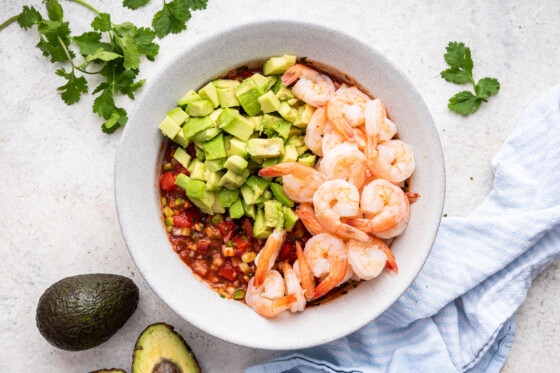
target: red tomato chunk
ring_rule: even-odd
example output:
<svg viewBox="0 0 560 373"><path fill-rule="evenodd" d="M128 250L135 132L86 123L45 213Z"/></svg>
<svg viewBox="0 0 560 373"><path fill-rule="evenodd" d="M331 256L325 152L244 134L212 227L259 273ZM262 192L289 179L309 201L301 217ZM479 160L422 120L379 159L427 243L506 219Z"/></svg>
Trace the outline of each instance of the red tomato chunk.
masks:
<svg viewBox="0 0 560 373"><path fill-rule="evenodd" d="M176 176L172 173L174 172L167 172L163 174L162 174L160 178L160 183L163 190L168 191L175 189L176 185L175 186Z"/></svg>
<svg viewBox="0 0 560 373"><path fill-rule="evenodd" d="M244 238L240 236L236 236L233 240L234 253L236 256L240 256L244 254L247 250L248 247L250 246L248 237L244 239Z"/></svg>
<svg viewBox="0 0 560 373"><path fill-rule="evenodd" d="M223 277L229 281L233 281L236 279L237 275L237 271L230 260L228 258L220 268L218 272L219 275Z"/></svg>

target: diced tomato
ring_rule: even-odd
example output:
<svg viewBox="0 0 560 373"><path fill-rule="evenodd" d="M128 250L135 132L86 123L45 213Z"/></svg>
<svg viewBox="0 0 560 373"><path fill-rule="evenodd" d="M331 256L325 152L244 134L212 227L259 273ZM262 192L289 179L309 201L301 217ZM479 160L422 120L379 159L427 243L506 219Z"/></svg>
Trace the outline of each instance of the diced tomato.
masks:
<svg viewBox="0 0 560 373"><path fill-rule="evenodd" d="M284 242L281 249L279 257L279 259L283 261L288 260L290 259L290 255L293 248L293 245L289 242Z"/></svg>
<svg viewBox="0 0 560 373"><path fill-rule="evenodd" d="M230 232L232 231L235 226L235 224L234 222L230 222L222 221L222 222L218 224L218 227L223 236L225 236Z"/></svg>
<svg viewBox="0 0 560 373"><path fill-rule="evenodd" d="M198 241L197 246L197 252L202 253L206 253L208 250L211 243L211 240L208 238L202 238Z"/></svg>
<svg viewBox="0 0 560 373"><path fill-rule="evenodd" d="M237 269L233 266L232 262L228 258L220 268L218 272L218 274L229 281L233 281L236 279L237 275Z"/></svg>
<svg viewBox="0 0 560 373"><path fill-rule="evenodd" d="M185 167L178 163L174 166L174 170L176 175L180 174L184 174L188 176L189 176L189 173Z"/></svg>
<svg viewBox="0 0 560 373"><path fill-rule="evenodd" d="M195 145L196 144L192 143L186 148L187 153L193 158L196 158L196 152Z"/></svg>
<svg viewBox="0 0 560 373"><path fill-rule="evenodd" d="M173 225L178 228L189 228L194 224L191 220L184 216L180 215L176 215L174 216L173 217Z"/></svg>
<svg viewBox="0 0 560 373"><path fill-rule="evenodd" d="M176 185L175 186L176 177L173 172L167 172L160 176L160 183L163 190L168 191L175 189Z"/></svg>
<svg viewBox="0 0 560 373"><path fill-rule="evenodd" d="M240 256L244 254L247 250L247 249L250 245L247 238L247 241L240 236L236 236L233 240L234 253L236 256Z"/></svg>
<svg viewBox="0 0 560 373"><path fill-rule="evenodd" d="M248 236L251 237L255 236L254 235L253 230L253 225L249 219L247 218L246 217L243 221L243 228Z"/></svg>

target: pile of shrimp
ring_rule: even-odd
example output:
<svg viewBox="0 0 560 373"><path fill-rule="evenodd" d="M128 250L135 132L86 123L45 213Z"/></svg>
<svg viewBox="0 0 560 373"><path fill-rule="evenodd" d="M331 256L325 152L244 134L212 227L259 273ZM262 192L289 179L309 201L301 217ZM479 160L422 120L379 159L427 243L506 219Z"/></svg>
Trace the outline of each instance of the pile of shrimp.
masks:
<svg viewBox="0 0 560 373"><path fill-rule="evenodd" d="M411 148L401 140L394 139L398 128L387 116L387 111L379 99L372 99L356 87L336 86L329 77L301 64L297 64L286 70L281 82L287 86L293 85L292 91L297 98L316 108L306 130L305 145L320 158L315 168L296 162L284 163L261 169L259 175L263 177L282 177L284 193L299 204L295 212L313 237L307 241L304 248L296 241L297 259L292 265L284 261L280 272L272 269L286 235L283 230L274 230L256 259L257 267L254 277L249 281L245 302L261 316L272 317L286 310L293 312L303 311L307 303L325 295L331 290L349 280L369 280L380 275L385 267L395 275L398 271L397 263L386 242L406 230L410 213L410 201L414 201L419 195L403 192L404 183L414 171L415 163Z"/></svg>

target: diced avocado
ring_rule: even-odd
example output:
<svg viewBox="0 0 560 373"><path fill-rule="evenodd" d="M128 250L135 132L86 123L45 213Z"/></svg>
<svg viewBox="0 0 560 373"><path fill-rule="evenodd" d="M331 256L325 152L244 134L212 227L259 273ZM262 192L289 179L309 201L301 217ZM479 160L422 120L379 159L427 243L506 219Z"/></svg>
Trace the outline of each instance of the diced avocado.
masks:
<svg viewBox="0 0 560 373"><path fill-rule="evenodd" d="M204 150L199 146L203 144L197 142L195 145L196 158L197 158L202 161L205 161L206 157Z"/></svg>
<svg viewBox="0 0 560 373"><path fill-rule="evenodd" d="M214 202L212 206L213 213L215 213L222 214L226 212L226 210L220 203L220 201L218 195L219 195L218 192L214 192L215 197Z"/></svg>
<svg viewBox="0 0 560 373"><path fill-rule="evenodd" d="M213 112L214 107L211 101L206 99L197 100L192 102L188 104L186 111L190 116L202 117L208 115Z"/></svg>
<svg viewBox="0 0 560 373"><path fill-rule="evenodd" d="M274 77L264 77L263 75L256 73L251 76L251 77L256 84L263 92L267 92L272 86L276 80L276 78Z"/></svg>
<svg viewBox="0 0 560 373"><path fill-rule="evenodd" d="M239 197L239 190L235 189L236 190L225 189L227 188L222 188L219 192L219 200L221 205L226 208L231 206Z"/></svg>
<svg viewBox="0 0 560 373"><path fill-rule="evenodd" d="M207 185L208 190L214 191L218 191L221 187L220 188L219 182L226 172L222 171L218 171L212 172L207 170L205 174L205 177Z"/></svg>
<svg viewBox="0 0 560 373"><path fill-rule="evenodd" d="M191 90L177 102L179 106L183 106L187 105L192 102L198 100L202 99L201 98L194 90Z"/></svg>
<svg viewBox="0 0 560 373"><path fill-rule="evenodd" d="M210 140L217 136L218 134L222 132L222 130L218 128L210 128L205 130L204 130L194 135L192 138L193 141L201 142L205 142Z"/></svg>
<svg viewBox="0 0 560 373"><path fill-rule="evenodd" d="M254 219L256 216L256 210L255 205L247 205L243 199L241 199L241 200L246 217L247 216Z"/></svg>
<svg viewBox="0 0 560 373"><path fill-rule="evenodd" d="M293 99L289 99L285 101L286 103L287 101L288 105L293 107L294 106L298 103L298 99L296 98L291 98ZM297 110L296 112L296 120L297 118Z"/></svg>
<svg viewBox="0 0 560 373"><path fill-rule="evenodd" d="M285 146L284 149L284 154L280 157L279 162L280 163L292 162L296 162L298 158L299 155L296 147L294 146Z"/></svg>
<svg viewBox="0 0 560 373"><path fill-rule="evenodd" d="M288 55L284 55L280 57L273 57L264 63L263 68L263 74L267 76L270 75L276 75L285 73L287 69L294 65L296 62L296 56Z"/></svg>
<svg viewBox="0 0 560 373"><path fill-rule="evenodd" d="M313 167L315 166L316 159L316 155L308 153L306 153L301 155L300 155L297 161L300 163Z"/></svg>
<svg viewBox="0 0 560 373"><path fill-rule="evenodd" d="M305 145L301 145L303 146L298 146L296 147L298 154L298 155L302 155L304 153L308 150L310 149Z"/></svg>
<svg viewBox="0 0 560 373"><path fill-rule="evenodd" d="M203 213L212 215L214 213L211 207L208 207L205 202L202 201L197 199L190 198L191 202L193 202L199 209ZM213 195L213 192L206 191L208 192L205 193L210 193L208 194Z"/></svg>
<svg viewBox="0 0 560 373"><path fill-rule="evenodd" d="M275 94L278 99L282 101L292 99L295 97L293 94L291 89L286 87L281 87L276 94Z"/></svg>
<svg viewBox="0 0 560 373"><path fill-rule="evenodd" d="M206 167L204 163L198 159L194 159L192 163L192 166L189 171L190 173L190 177L193 179L201 180L205 181L205 177Z"/></svg>
<svg viewBox="0 0 560 373"><path fill-rule="evenodd" d="M189 164L191 160L191 156L183 149L178 147L175 151L173 156L183 167L188 168Z"/></svg>
<svg viewBox="0 0 560 373"><path fill-rule="evenodd" d="M225 149L223 137L223 133L221 133L215 137L211 140L204 143L203 148L206 154L206 159L211 160L223 158L227 156Z"/></svg>
<svg viewBox="0 0 560 373"><path fill-rule="evenodd" d="M185 190L187 189L188 181L189 183L190 178L184 174L178 174L176 179L175 184L179 187Z"/></svg>
<svg viewBox="0 0 560 373"><path fill-rule="evenodd" d="M246 160L241 157L237 155L233 155L229 157L228 158L224 165L225 168L239 175L247 168L248 164Z"/></svg>
<svg viewBox="0 0 560 373"><path fill-rule="evenodd" d="M296 147L304 145L304 141L305 137L303 136L293 136L291 135L288 139L285 144L287 146L292 146Z"/></svg>
<svg viewBox="0 0 560 373"><path fill-rule="evenodd" d="M236 91L235 87L229 87L227 88L217 88L217 91L220 107L225 108L240 106L239 100L238 99L236 95Z"/></svg>
<svg viewBox="0 0 560 373"><path fill-rule="evenodd" d="M282 118L278 117L274 115L267 114L263 114L263 119L261 124L262 128L262 132L264 132L268 137L272 137L274 136L276 131L275 128L275 123L282 121Z"/></svg>
<svg viewBox="0 0 560 373"><path fill-rule="evenodd" d="M173 141L178 144L185 148L190 144L190 141L185 138L183 130L181 129L172 140Z"/></svg>
<svg viewBox="0 0 560 373"><path fill-rule="evenodd" d="M214 123L212 121L209 117L192 117L187 121L183 127L183 133L186 140L191 140L193 136L200 132L214 127Z"/></svg>
<svg viewBox="0 0 560 373"><path fill-rule="evenodd" d="M272 228L276 228L281 229L283 226L284 221L284 217L283 208L281 203L275 200L269 200L264 202L265 220L265 225Z"/></svg>
<svg viewBox="0 0 560 373"><path fill-rule="evenodd" d="M253 188L253 190L260 190L263 192L270 186L271 182L270 180L253 175L247 180L247 184Z"/></svg>
<svg viewBox="0 0 560 373"><path fill-rule="evenodd" d="M303 135L303 131L301 129L297 128L294 126L293 125L290 129L289 137L296 136L301 136Z"/></svg>
<svg viewBox="0 0 560 373"><path fill-rule="evenodd" d="M254 117L250 117L249 119L253 122L254 128L254 132L258 132L261 133L263 128L262 122L263 118L263 116L258 116Z"/></svg>
<svg viewBox="0 0 560 373"><path fill-rule="evenodd" d="M259 209L264 209L264 202L258 202L260 203L256 203L256 207Z"/></svg>
<svg viewBox="0 0 560 373"><path fill-rule="evenodd" d="M283 138L286 140L289 136L290 130L292 126L290 122L282 120L282 121L277 122L273 123L274 130Z"/></svg>
<svg viewBox="0 0 560 373"><path fill-rule="evenodd" d="M259 196L256 196L254 191L253 190L249 185L245 184L241 186L240 191L244 201L247 205L254 205Z"/></svg>
<svg viewBox="0 0 560 373"><path fill-rule="evenodd" d="M245 179L246 179L250 176L251 172L247 167L246 169L242 171L241 176Z"/></svg>
<svg viewBox="0 0 560 373"><path fill-rule="evenodd" d="M298 108L296 120L293 122L296 127L304 129L306 128L315 110L315 108L310 105L306 104Z"/></svg>
<svg viewBox="0 0 560 373"><path fill-rule="evenodd" d="M286 231L291 232L296 223L299 218L290 207L283 207L284 216L284 220L283 224Z"/></svg>
<svg viewBox="0 0 560 373"><path fill-rule="evenodd" d="M213 106L213 108L215 108L219 106L219 101L216 86L210 82L205 86L201 89L200 89L198 93L199 95L202 99L206 99L212 102Z"/></svg>
<svg viewBox="0 0 560 373"><path fill-rule="evenodd" d="M253 133L254 126L252 122L248 119L239 114L236 110L233 110L228 108L223 110L223 111L218 118L217 122L220 128L234 136L243 141L247 141Z"/></svg>
<svg viewBox="0 0 560 373"><path fill-rule="evenodd" d="M287 121L288 121L292 123L297 119L297 109L292 108L286 101L282 101L278 110L279 114Z"/></svg>
<svg viewBox="0 0 560 373"><path fill-rule="evenodd" d="M263 168L273 166L277 164L278 164L278 157L274 157L276 158L267 158L262 164L262 166Z"/></svg>
<svg viewBox="0 0 560 373"><path fill-rule="evenodd" d="M236 80L228 79L217 79L212 82L212 84L214 84L216 88L228 88L232 87L235 88L240 85L240 82Z"/></svg>
<svg viewBox="0 0 560 373"><path fill-rule="evenodd" d="M263 201L267 201L271 199L274 195L273 194L270 190L265 190L262 197L263 199Z"/></svg>
<svg viewBox="0 0 560 373"><path fill-rule="evenodd" d="M220 186L230 189L237 189L243 184L245 180L243 176L238 175L233 172L228 170L224 176L222 178L219 183Z"/></svg>
<svg viewBox="0 0 560 373"><path fill-rule="evenodd" d="M276 82L274 84L271 88L272 91L276 94L281 88L285 87L287 87L283 85L281 80L281 76L277 76Z"/></svg>
<svg viewBox="0 0 560 373"><path fill-rule="evenodd" d="M216 127L217 125L217 120L219 116L223 110L221 107L220 109L216 109L210 114L208 116L213 122L215 125Z"/></svg>
<svg viewBox="0 0 560 373"><path fill-rule="evenodd" d="M224 165L226 160L226 158L218 158L220 159L207 160L205 163L207 170L211 172L215 172L224 169Z"/></svg>
<svg viewBox="0 0 560 373"><path fill-rule="evenodd" d="M181 129L181 128L174 120L167 116L166 116L164 120L160 123L159 128L165 136L166 136L171 139L173 139Z"/></svg>
<svg viewBox="0 0 560 373"><path fill-rule="evenodd" d="M168 112L167 115L170 118L177 124L181 127L185 121L189 118L189 115L185 112L179 107L176 108Z"/></svg>
<svg viewBox="0 0 560 373"><path fill-rule="evenodd" d="M265 93L256 83L250 76L244 80L236 89L236 95L241 105L245 111L249 116L255 116L259 114L260 110L260 106L257 99Z"/></svg>
<svg viewBox="0 0 560 373"><path fill-rule="evenodd" d="M231 218L235 219L240 218L244 215L244 211L241 199L238 198L229 208L229 214Z"/></svg>
<svg viewBox="0 0 560 373"><path fill-rule="evenodd" d="M231 138L229 142L229 146L226 150L228 156L232 156L235 155L239 156L243 158L246 158L248 154L247 149L247 143L243 141L236 138Z"/></svg>
<svg viewBox="0 0 560 373"><path fill-rule="evenodd" d="M247 143L248 152L251 156L263 158L270 158L279 156L284 154L284 148L282 139L278 138L273 138L269 139L250 139Z"/></svg>
<svg viewBox="0 0 560 373"><path fill-rule="evenodd" d="M261 107L261 109L265 114L268 113L273 112L278 110L280 106L280 102L277 97L276 97L272 91L268 91L267 93L263 95L258 98L258 101Z"/></svg>
<svg viewBox="0 0 560 373"><path fill-rule="evenodd" d="M185 190L187 197L193 201L197 206L201 205L211 209L214 202L215 197L214 193L207 190L207 186L205 182L198 180L194 179L183 174L179 174L176 181L177 185Z"/></svg>
<svg viewBox="0 0 560 373"><path fill-rule="evenodd" d="M276 199L285 206L289 207L293 207L294 206L294 202L287 197L283 190L283 187L279 184L275 183L271 183L270 188Z"/></svg>
<svg viewBox="0 0 560 373"><path fill-rule="evenodd" d="M267 239L270 234L271 234L272 230L272 229L266 226L265 223L265 214L263 210L262 209L258 209L256 213L255 222L254 221L253 232L255 237L259 239Z"/></svg>

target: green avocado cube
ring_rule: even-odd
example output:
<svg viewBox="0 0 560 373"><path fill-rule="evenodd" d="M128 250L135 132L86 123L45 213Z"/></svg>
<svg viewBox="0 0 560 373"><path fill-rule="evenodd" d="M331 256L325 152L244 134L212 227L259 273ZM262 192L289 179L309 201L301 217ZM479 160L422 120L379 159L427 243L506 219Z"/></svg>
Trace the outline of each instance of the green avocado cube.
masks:
<svg viewBox="0 0 560 373"><path fill-rule="evenodd" d="M166 136L171 139L173 139L181 129L181 128L174 120L169 117L166 116L164 120L160 123L159 128L165 136Z"/></svg>
<svg viewBox="0 0 560 373"><path fill-rule="evenodd" d="M210 211L206 213L208 213L212 214L212 207L214 203L215 199L215 193L210 191L206 190L205 190L201 199L191 199L195 205L196 205L200 208L204 207L208 209ZM195 180L193 181L197 181L199 180ZM188 192L187 195L188 197Z"/></svg>
<svg viewBox="0 0 560 373"><path fill-rule="evenodd" d="M172 140L173 141L178 144L185 148L190 144L190 141L185 138L183 130L181 129L175 136Z"/></svg>
<svg viewBox="0 0 560 373"><path fill-rule="evenodd" d="M213 112L214 107L211 101L206 99L197 100L192 102L188 104L186 111L190 116L201 117L206 116Z"/></svg>
<svg viewBox="0 0 560 373"><path fill-rule="evenodd" d="M298 154L298 155L302 155L304 153L308 150L310 149L305 145L301 145L303 146L298 146L296 147Z"/></svg>
<svg viewBox="0 0 560 373"><path fill-rule="evenodd" d="M284 153L280 158L278 163L296 162L298 158L299 155L296 147L294 146L285 146L284 149Z"/></svg>
<svg viewBox="0 0 560 373"><path fill-rule="evenodd" d="M189 182L190 178L184 174L178 174L176 179L175 184L179 187L185 190L186 190Z"/></svg>
<svg viewBox="0 0 560 373"><path fill-rule="evenodd" d="M276 157L272 158L267 158L262 164L262 168L264 168L276 165L278 162L279 157Z"/></svg>
<svg viewBox="0 0 560 373"><path fill-rule="evenodd" d="M182 148L177 148L175 151L173 156L183 167L188 168L191 160L191 156Z"/></svg>
<svg viewBox="0 0 560 373"><path fill-rule="evenodd" d="M246 180L251 174L251 169L250 171L247 167L246 169L242 171L241 176Z"/></svg>
<svg viewBox="0 0 560 373"><path fill-rule="evenodd" d="M296 121L297 117L297 109L292 108L286 101L282 101L280 105L278 112L285 120L292 123Z"/></svg>
<svg viewBox="0 0 560 373"><path fill-rule="evenodd" d="M243 158L246 158L248 154L247 149L247 143L243 141L236 138L231 138L229 142L229 147L227 147L226 151L228 156L232 156L235 155L239 156Z"/></svg>
<svg viewBox="0 0 560 373"><path fill-rule="evenodd" d="M194 159L191 163L191 166L189 167L190 177L193 179L205 181L205 177L206 167L204 163L197 158L198 159Z"/></svg>
<svg viewBox="0 0 560 373"><path fill-rule="evenodd" d="M200 160L201 161L205 161L206 157L206 155L204 151L201 147L202 143L200 143L196 142L195 145L196 158Z"/></svg>
<svg viewBox="0 0 560 373"><path fill-rule="evenodd" d="M208 141L212 139L222 132L222 130L218 128L210 128L199 132L192 137L191 140L198 142L204 142Z"/></svg>
<svg viewBox="0 0 560 373"><path fill-rule="evenodd" d="M283 205L288 207L292 207L294 206L294 202L286 196L281 185L276 183L271 183L270 188L276 199Z"/></svg>
<svg viewBox="0 0 560 373"><path fill-rule="evenodd" d="M285 101L286 103L287 101L288 105L293 107L294 106L297 104L298 100L297 98L291 98L293 99L289 99ZM297 115L297 109L296 111L296 117Z"/></svg>
<svg viewBox="0 0 560 373"><path fill-rule="evenodd" d="M218 195L218 192L214 192L214 202L212 206L213 213L216 214L222 214L226 212L226 210L220 203Z"/></svg>
<svg viewBox="0 0 560 373"><path fill-rule="evenodd" d="M245 184L243 184L240 189L239 189L243 198L244 202L248 205L254 205L260 196L256 196L254 191L253 190L249 185Z"/></svg>
<svg viewBox="0 0 560 373"><path fill-rule="evenodd" d="M315 166L316 159L316 155L308 153L306 153L301 155L300 155L297 161L297 162L313 167Z"/></svg>
<svg viewBox="0 0 560 373"><path fill-rule="evenodd" d="M285 145L288 146L292 146L296 147L304 145L305 141L305 136L295 135L290 135L290 136L286 142Z"/></svg>
<svg viewBox="0 0 560 373"><path fill-rule="evenodd" d="M261 108L258 102L258 98L264 94L264 92L255 82L250 76L244 80L236 89L236 95L241 105L245 111L249 116L255 116L259 114Z"/></svg>
<svg viewBox="0 0 560 373"><path fill-rule="evenodd" d="M285 230L289 232L291 232L295 225L295 224L299 218L290 207L283 207L284 216L284 220L283 225Z"/></svg>
<svg viewBox="0 0 560 373"><path fill-rule="evenodd" d="M231 206L239 197L239 190L235 189L236 190L225 189L227 188L222 188L219 192L219 200L221 205L226 208Z"/></svg>
<svg viewBox="0 0 560 373"><path fill-rule="evenodd" d="M223 158L227 156L225 149L224 141L222 132L215 137L211 140L204 143L203 146L204 151L206 154L206 159L211 160Z"/></svg>
<svg viewBox="0 0 560 373"><path fill-rule="evenodd" d="M227 88L217 88L217 92L220 106L222 108L228 108L233 107L240 106L240 103L237 97L235 87L229 87Z"/></svg>
<svg viewBox="0 0 560 373"><path fill-rule="evenodd" d="M222 171L218 171L212 172L207 170L205 174L205 177L208 190L215 191L217 191L221 189L220 185L219 187L219 182L226 172Z"/></svg>
<svg viewBox="0 0 560 373"><path fill-rule="evenodd" d="M267 239L270 234L271 234L272 230L272 229L266 226L265 223L265 214L263 210L259 208L256 212L255 223L254 221L253 232L255 237L259 239Z"/></svg>
<svg viewBox="0 0 560 373"><path fill-rule="evenodd" d="M284 151L283 141L279 138L263 139L258 138L256 139L251 139L247 142L247 146L248 152L252 157L267 158L277 157L283 155Z"/></svg>
<svg viewBox="0 0 560 373"><path fill-rule="evenodd" d="M223 109L219 108L221 109L216 109L210 114L208 116L213 122L215 125L216 127L217 125L217 120L219 116L223 110Z"/></svg>
<svg viewBox="0 0 560 373"><path fill-rule="evenodd" d="M264 193L265 190L270 186L271 182L271 181L254 175L250 177L249 177L247 181L247 184L255 191L260 190L261 192L260 194Z"/></svg>
<svg viewBox="0 0 560 373"><path fill-rule="evenodd" d="M239 175L247 168L248 164L246 160L241 157L237 155L233 155L229 157L228 158L224 165L225 168Z"/></svg>
<svg viewBox="0 0 560 373"><path fill-rule="evenodd" d="M212 82L210 82L198 91L199 96L203 99L205 99L211 101L213 105L213 109L219 106L219 102L217 90L215 86Z"/></svg>
<svg viewBox="0 0 560 373"><path fill-rule="evenodd" d="M282 121L277 122L273 123L274 130L283 138L286 140L289 136L292 125L290 122L282 120Z"/></svg>
<svg viewBox="0 0 560 373"><path fill-rule="evenodd" d="M276 228L280 229L283 227L284 219L284 215L283 208L281 203L275 200L268 200L264 202L265 220L265 225L272 228Z"/></svg>
<svg viewBox="0 0 560 373"><path fill-rule="evenodd" d="M238 198L229 208L229 214L231 218L236 219L241 218L244 214L243 203L242 205L241 199Z"/></svg>
<svg viewBox="0 0 560 373"><path fill-rule="evenodd" d="M198 100L202 99L201 98L195 91L191 90L186 94L178 101L178 105L180 106L184 106L187 105L192 102Z"/></svg>
<svg viewBox="0 0 560 373"><path fill-rule="evenodd" d="M245 215L249 217L254 219L256 216L256 210L255 205L247 205L243 199L241 199Z"/></svg>
<svg viewBox="0 0 560 373"><path fill-rule="evenodd" d="M183 127L183 131L184 137L188 140L192 140L193 136L200 132L208 129L214 127L214 123L212 121L209 117L191 117L186 123Z"/></svg>
<svg viewBox="0 0 560 373"><path fill-rule="evenodd" d="M226 158L218 158L220 159L206 160L205 163L206 167L208 171L213 172L215 172L224 169L224 165L226 160Z"/></svg>
<svg viewBox="0 0 560 373"><path fill-rule="evenodd" d="M243 176L235 174L234 172L228 170L224 175L220 181L218 185L232 190L237 189L244 183L245 179Z"/></svg>
<svg viewBox="0 0 560 373"><path fill-rule="evenodd" d="M272 91L268 91L267 93L263 95L258 98L258 101L261 107L261 109L265 114L268 113L273 112L278 110L280 106L280 102L277 97L276 97Z"/></svg>
<svg viewBox="0 0 560 373"><path fill-rule="evenodd" d="M267 92L274 84L276 80L276 77L265 77L259 73L255 73L251 77L255 83L263 92Z"/></svg>
<svg viewBox="0 0 560 373"><path fill-rule="evenodd" d="M304 129L306 128L315 110L315 108L310 105L306 104L297 109L297 117L295 121L293 122L296 127Z"/></svg>
<svg viewBox="0 0 560 373"><path fill-rule="evenodd" d="M277 75L285 73L287 69L296 64L296 56L290 55L284 55L280 57L273 57L266 61L263 66L263 74L267 76L270 75Z"/></svg>
<svg viewBox="0 0 560 373"><path fill-rule="evenodd" d="M261 133L263 128L262 122L263 118L263 116L258 116L254 117L250 117L249 119L253 122L254 130L255 134L257 132Z"/></svg>
<svg viewBox="0 0 560 373"><path fill-rule="evenodd" d="M189 115L183 111L180 107L178 107L166 113L168 114L166 115L173 120L180 126L182 126L185 121L189 118Z"/></svg>
<svg viewBox="0 0 560 373"><path fill-rule="evenodd" d="M252 121L239 114L239 113L233 110L228 108L223 110L219 117L217 121L221 129L243 141L247 141L253 133L254 127Z"/></svg>
<svg viewBox="0 0 560 373"><path fill-rule="evenodd" d="M263 199L263 201L267 201L271 199L274 195L273 194L270 190L265 190L262 197Z"/></svg>
<svg viewBox="0 0 560 373"><path fill-rule="evenodd" d="M212 82L212 84L214 84L216 88L228 88L232 87L235 88L240 85L240 82L238 80L228 79L217 79Z"/></svg>
<svg viewBox="0 0 560 373"><path fill-rule="evenodd" d="M281 101L283 101L295 98L295 97L293 94L291 89L286 87L282 87L275 93L276 97Z"/></svg>
<svg viewBox="0 0 560 373"><path fill-rule="evenodd" d="M185 190L187 196L196 205L200 207L205 207L212 212L211 208L214 202L215 198L215 194L207 190L206 184L202 181L194 179L183 174L179 174L176 181L177 185Z"/></svg>
<svg viewBox="0 0 560 373"><path fill-rule="evenodd" d="M271 88L272 91L276 94L281 89L286 86L282 84L281 76L279 75L278 74L276 81Z"/></svg>

